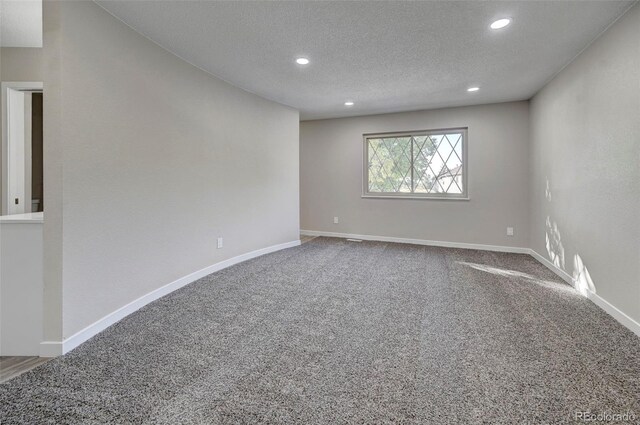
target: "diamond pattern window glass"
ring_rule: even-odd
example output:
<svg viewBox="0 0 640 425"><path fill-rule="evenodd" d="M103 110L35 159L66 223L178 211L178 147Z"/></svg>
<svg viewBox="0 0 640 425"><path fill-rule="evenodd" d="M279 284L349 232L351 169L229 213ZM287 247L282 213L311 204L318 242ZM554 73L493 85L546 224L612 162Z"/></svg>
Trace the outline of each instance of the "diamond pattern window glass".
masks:
<svg viewBox="0 0 640 425"><path fill-rule="evenodd" d="M365 173L364 196L414 197L433 198L466 198L466 163L465 159L466 129L449 129L432 131L364 136L365 150Z"/></svg>

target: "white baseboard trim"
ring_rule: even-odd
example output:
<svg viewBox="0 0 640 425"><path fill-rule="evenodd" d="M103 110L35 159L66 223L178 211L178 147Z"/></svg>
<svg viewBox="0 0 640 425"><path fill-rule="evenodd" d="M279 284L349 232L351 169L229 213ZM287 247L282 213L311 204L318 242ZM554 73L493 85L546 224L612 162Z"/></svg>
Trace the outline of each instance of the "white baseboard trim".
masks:
<svg viewBox="0 0 640 425"><path fill-rule="evenodd" d="M624 326L640 337L640 323L636 321L623 312L603 298L598 295L594 292L586 288L586 297ZM573 277L553 264L553 263L532 249L530 249L530 253L534 258L569 284L577 289L577 285Z"/></svg>
<svg viewBox="0 0 640 425"><path fill-rule="evenodd" d="M247 260L284 249L300 245L300 240L290 242L268 247L237 256L212 265L185 276L153 291L135 300L102 318L63 341L45 341L40 344L40 357L54 357L67 353L89 339L125 317L153 301L203 277L215 272ZM308 236L322 236L399 243L433 246L529 254L572 286L576 287L574 280L569 274L557 267L547 259L535 251L529 248L501 246L415 239L316 231L301 230L300 234ZM587 296L591 301L637 335L640 336L640 324L594 292L588 291Z"/></svg>
<svg viewBox="0 0 640 425"><path fill-rule="evenodd" d="M187 275L159 288L144 295L107 315L62 341L45 341L40 344L40 357L55 357L67 353L89 339L125 317L152 302L172 292L208 275L236 264L270 253L300 245L300 239L289 242L275 245L250 252L217 263Z"/></svg>
<svg viewBox="0 0 640 425"><path fill-rule="evenodd" d="M62 354L62 349L63 343L59 341L45 341L40 343L39 350L39 357L56 357Z"/></svg>
<svg viewBox="0 0 640 425"><path fill-rule="evenodd" d="M529 249L529 254L555 274L566 282L573 287L576 288L576 285L573 277L561 269L557 267L549 260L538 253L532 249Z"/></svg>
<svg viewBox="0 0 640 425"><path fill-rule="evenodd" d="M359 239L364 240L397 243L403 243L420 245L444 247L481 250L514 253L522 253L529 254L530 248L479 244L457 242L439 241L381 236L340 233L308 230L300 230L301 235L312 236L320 236L341 238L350 239Z"/></svg>
<svg viewBox="0 0 640 425"><path fill-rule="evenodd" d="M587 297L595 304L610 315L620 323L636 334L640 338L640 323L636 321L614 306L603 298L589 290L588 291Z"/></svg>

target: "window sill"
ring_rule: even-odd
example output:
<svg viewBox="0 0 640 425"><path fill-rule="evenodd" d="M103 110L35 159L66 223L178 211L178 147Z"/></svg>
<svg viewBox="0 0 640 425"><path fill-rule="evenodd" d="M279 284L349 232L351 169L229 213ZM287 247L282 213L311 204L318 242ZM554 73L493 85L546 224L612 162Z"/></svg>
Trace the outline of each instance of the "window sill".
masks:
<svg viewBox="0 0 640 425"><path fill-rule="evenodd" d="M361 198L378 199L388 199L411 200L428 200L451 201L468 201L471 199L468 197L448 197L426 196L409 196L377 195L361 195Z"/></svg>

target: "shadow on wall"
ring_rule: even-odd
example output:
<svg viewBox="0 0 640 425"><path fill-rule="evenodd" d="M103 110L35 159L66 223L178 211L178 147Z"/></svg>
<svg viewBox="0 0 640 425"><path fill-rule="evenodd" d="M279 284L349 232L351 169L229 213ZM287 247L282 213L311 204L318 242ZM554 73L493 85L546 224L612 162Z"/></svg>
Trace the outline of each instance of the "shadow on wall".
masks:
<svg viewBox="0 0 640 425"><path fill-rule="evenodd" d="M546 179L545 197L549 203L550 201L551 203L551 195L550 184L548 179Z"/></svg>
<svg viewBox="0 0 640 425"><path fill-rule="evenodd" d="M596 289L588 270L584 264L580 256L577 254L574 255L573 264L574 269L572 275L575 287L582 295L587 296L589 292L596 293Z"/></svg>
<svg viewBox="0 0 640 425"><path fill-rule="evenodd" d="M559 230L557 222L553 221L547 214L545 228L545 241L547 253L550 260L554 266L568 274L565 261L565 249L562 242L561 234ZM581 295L587 296L590 292L596 294L596 289L588 270L579 254L575 254L573 258L573 271L571 274L574 287ZM546 178L545 198L549 204L552 201L551 186L548 178Z"/></svg>
<svg viewBox="0 0 640 425"><path fill-rule="evenodd" d="M565 271L565 252L563 244L562 245L561 235L556 222L552 222L550 216L547 216L546 221L546 228L545 232L546 248L549 258L554 265L559 268Z"/></svg>

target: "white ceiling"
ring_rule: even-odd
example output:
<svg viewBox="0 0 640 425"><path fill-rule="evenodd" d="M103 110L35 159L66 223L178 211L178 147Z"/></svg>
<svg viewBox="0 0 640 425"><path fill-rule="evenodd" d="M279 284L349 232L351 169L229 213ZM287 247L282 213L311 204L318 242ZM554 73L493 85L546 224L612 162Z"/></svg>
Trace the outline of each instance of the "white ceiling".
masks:
<svg viewBox="0 0 640 425"><path fill-rule="evenodd" d="M43 47L42 11L42 0L0 0L0 46L5 47Z"/></svg>
<svg viewBox="0 0 640 425"><path fill-rule="evenodd" d="M106 1L96 2L142 34L189 62L241 88L300 110L302 120L435 108L528 99L629 7L633 1L614 1L500 2L496 1L436 2L262 1L258 2ZM514 21L508 28L498 31L489 30L490 23L500 17L511 17ZM312 63L302 68L294 63L296 56L307 56ZM472 84L482 87L476 94L465 91ZM348 108L343 105L346 100L354 100L355 106Z"/></svg>

